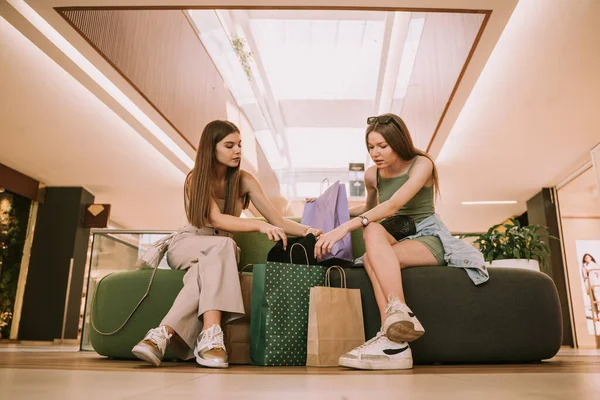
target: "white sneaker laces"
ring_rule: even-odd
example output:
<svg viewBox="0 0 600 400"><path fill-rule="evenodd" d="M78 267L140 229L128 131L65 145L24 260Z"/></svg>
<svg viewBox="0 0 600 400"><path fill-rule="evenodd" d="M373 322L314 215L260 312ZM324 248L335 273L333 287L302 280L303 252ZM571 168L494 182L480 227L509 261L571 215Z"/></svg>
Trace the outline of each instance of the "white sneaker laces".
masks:
<svg viewBox="0 0 600 400"><path fill-rule="evenodd" d="M168 338L169 340L170 336L164 327L158 327L160 328L151 329L147 334L145 339L151 341L156 344L160 351L164 353L166 349Z"/></svg>
<svg viewBox="0 0 600 400"><path fill-rule="evenodd" d="M355 349L356 351L361 352L366 350L376 343L380 338L384 337L383 331L382 333L381 331L376 334L376 336L372 338L363 344L359 346Z"/></svg>
<svg viewBox="0 0 600 400"><path fill-rule="evenodd" d="M203 333L201 342L205 344L209 350L218 347L225 349L224 342L224 337L223 332L218 325L212 325L214 326L208 329Z"/></svg>

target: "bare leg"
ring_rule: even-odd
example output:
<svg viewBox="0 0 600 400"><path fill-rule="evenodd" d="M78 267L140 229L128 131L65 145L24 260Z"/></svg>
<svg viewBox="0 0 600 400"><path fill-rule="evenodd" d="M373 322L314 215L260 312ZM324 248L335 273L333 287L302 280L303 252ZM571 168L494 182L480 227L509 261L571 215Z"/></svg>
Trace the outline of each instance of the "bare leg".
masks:
<svg viewBox="0 0 600 400"><path fill-rule="evenodd" d="M207 329L214 325L221 325L222 312L217 310L211 310L204 313L202 317L203 317L203 330ZM177 335L173 328L167 325L164 325L169 335L173 335L177 336Z"/></svg>
<svg viewBox="0 0 600 400"><path fill-rule="evenodd" d="M166 329L169 335L174 336L172 335L176 335L176 333L170 326L164 325L164 326Z"/></svg>
<svg viewBox="0 0 600 400"><path fill-rule="evenodd" d="M380 313L382 324L384 320L388 301L382 290L378 280L372 267L367 253L364 254L363 259L364 267L371 281L377 303Z"/></svg>
<svg viewBox="0 0 600 400"><path fill-rule="evenodd" d="M221 322L222 312L217 310L208 310L210 311L206 311L203 315L203 331L213 326L214 325L221 325Z"/></svg>
<svg viewBox="0 0 600 400"><path fill-rule="evenodd" d="M402 287L400 264L392 246L398 242L378 223L371 223L364 229L363 236L368 256L370 266L382 291L386 306L388 296L399 298L403 302L405 302ZM385 316L385 307L379 311L382 311L382 320Z"/></svg>
<svg viewBox="0 0 600 400"><path fill-rule="evenodd" d="M380 224L373 224L373 228L365 236L365 242L371 265L383 293L390 300L389 307L391 307L389 314L383 315L383 329L387 337L394 342L409 342L417 339L424 334L424 328L415 316L406 305L402 283L401 269L416 266L430 266L438 264L437 260L428 248L418 241L408 240L391 244L390 236Z"/></svg>
<svg viewBox="0 0 600 400"><path fill-rule="evenodd" d="M405 302L404 292L402 286L401 269L408 267L419 266L434 266L438 264L437 260L425 245L416 241L409 240L398 242L379 224L369 224L365 230L364 239L371 267L374 271L383 293L386 297L390 296L398 298L400 301Z"/></svg>

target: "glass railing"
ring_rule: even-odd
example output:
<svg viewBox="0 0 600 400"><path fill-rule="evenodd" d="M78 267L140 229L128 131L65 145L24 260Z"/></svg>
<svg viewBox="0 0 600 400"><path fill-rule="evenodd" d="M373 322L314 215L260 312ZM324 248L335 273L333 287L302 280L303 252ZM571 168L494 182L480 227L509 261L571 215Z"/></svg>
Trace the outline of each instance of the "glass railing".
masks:
<svg viewBox="0 0 600 400"><path fill-rule="evenodd" d="M173 231L150 231L103 229L92 229L92 242L88 256L88 263L86 271L86 286L84 294L84 308L82 312L82 329L81 350L93 350L89 340L90 326L91 307L96 287L102 278L112 273L133 270L137 259L157 241ZM165 257L158 268L169 269Z"/></svg>

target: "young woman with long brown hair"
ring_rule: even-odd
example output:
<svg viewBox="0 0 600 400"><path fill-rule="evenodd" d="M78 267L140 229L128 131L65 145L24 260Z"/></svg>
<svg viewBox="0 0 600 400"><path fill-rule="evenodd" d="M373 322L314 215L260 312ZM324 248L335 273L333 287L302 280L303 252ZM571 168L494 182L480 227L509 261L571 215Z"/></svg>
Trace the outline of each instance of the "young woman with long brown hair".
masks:
<svg viewBox="0 0 600 400"><path fill-rule="evenodd" d="M318 237L322 231L282 218L266 196L257 180L249 173L241 169L242 144L239 129L229 121L215 120L206 125L201 136L194 167L188 175L185 184L185 207L188 223L172 240L167 251L167 260L171 268L187 270L184 279L184 286L158 328L151 329L143 339L131 350L135 356L156 366L160 365L167 347L171 344L177 355L183 359L195 357L198 364L209 367L226 368L228 363L221 326L244 315L244 310L238 273L239 249L232 238L232 232L261 232L274 241L282 240L287 245L287 235L304 236L311 233ZM250 201L268 222L238 218Z"/></svg>
<svg viewBox="0 0 600 400"><path fill-rule="evenodd" d="M393 113L367 119L366 144L369 154L375 164L365 172L365 184L367 191L367 200L365 206L358 206L350 210L352 219L320 237L315 248L315 257L321 257L331 251L334 244L351 231L364 227L363 236L366 248L363 263L373 286L382 321L382 329L375 337L340 358L340 366L364 369L404 369L412 367L412 354L407 343L424 335L424 328L406 304L402 284L401 269L408 267L445 265L464 267L475 284L485 282L488 278L483 258L475 248L453 237L435 213L434 198L438 188L438 176L436 167L430 156L414 147L409 131L401 118ZM416 234L398 241L378 222L394 215L410 216L416 225Z"/></svg>

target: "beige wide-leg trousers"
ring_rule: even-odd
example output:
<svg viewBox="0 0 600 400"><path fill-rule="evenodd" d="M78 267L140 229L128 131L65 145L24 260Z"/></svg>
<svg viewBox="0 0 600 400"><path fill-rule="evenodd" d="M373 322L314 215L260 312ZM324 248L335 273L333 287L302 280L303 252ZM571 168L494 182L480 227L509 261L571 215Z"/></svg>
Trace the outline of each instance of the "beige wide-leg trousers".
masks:
<svg viewBox="0 0 600 400"><path fill-rule="evenodd" d="M230 234L211 228L196 228L188 224L172 239L167 252L167 262L171 268L187 270L184 279L184 285L161 324L171 327L185 343L173 342L173 349L179 357L186 360L192 358L196 340L203 327L202 316L206 311L217 310L222 312L222 325L243 316L245 312L243 303L237 266L239 259L239 249Z"/></svg>

